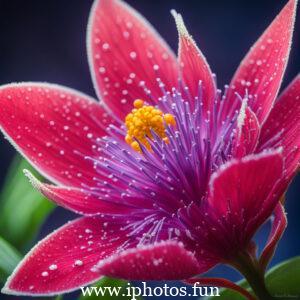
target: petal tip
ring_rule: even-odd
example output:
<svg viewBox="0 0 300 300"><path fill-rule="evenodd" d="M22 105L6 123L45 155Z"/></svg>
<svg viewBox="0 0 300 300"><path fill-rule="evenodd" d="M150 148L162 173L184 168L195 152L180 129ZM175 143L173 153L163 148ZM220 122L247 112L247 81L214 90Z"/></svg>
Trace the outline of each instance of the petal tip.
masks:
<svg viewBox="0 0 300 300"><path fill-rule="evenodd" d="M11 276L9 277L8 278L5 284L1 290L2 295L3 294L10 295L21 295L23 294L19 292L10 288L9 286L11 282Z"/></svg>
<svg viewBox="0 0 300 300"><path fill-rule="evenodd" d="M181 14L177 13L177 12L174 8L173 10L172 8L171 13L175 20L176 26L180 37L181 36L186 37L186 38L190 38L190 36L187 29L185 25Z"/></svg>
<svg viewBox="0 0 300 300"><path fill-rule="evenodd" d="M289 0L273 20L249 51L242 61L233 78L230 85L233 90L229 90L228 98L232 98L235 94L233 91L243 94L247 86L249 94L257 97L251 102L250 107L257 116L260 124L263 124L267 118L273 106L282 82L286 68L292 43L297 6L297 0Z"/></svg>
<svg viewBox="0 0 300 300"><path fill-rule="evenodd" d="M26 176L30 183L36 190L40 191L42 187L42 185L40 181L27 169L23 169L23 172L25 176Z"/></svg>
<svg viewBox="0 0 300 300"><path fill-rule="evenodd" d="M12 294L12 292L6 284L1 290L1 293L4 294Z"/></svg>
<svg viewBox="0 0 300 300"><path fill-rule="evenodd" d="M137 94L145 91L138 83L147 81L147 87L156 100L161 94L161 89L156 82L148 79L157 78L157 65L159 68L159 76L166 85L168 89L178 85L178 68L176 57L173 52L164 40L145 18L133 8L124 2L119 0L114 1L106 0L96 0L94 3L90 12L87 30L87 50L88 58L93 84L99 99L101 100L105 109L117 119L123 120L127 114L131 111L133 101L137 98ZM120 61L120 53L110 50L120 48L120 43L123 50L121 54L121 60L127 63L119 64L111 68L112 60ZM109 79L111 88L107 90L106 79ZM123 77L127 80L118 80Z"/></svg>

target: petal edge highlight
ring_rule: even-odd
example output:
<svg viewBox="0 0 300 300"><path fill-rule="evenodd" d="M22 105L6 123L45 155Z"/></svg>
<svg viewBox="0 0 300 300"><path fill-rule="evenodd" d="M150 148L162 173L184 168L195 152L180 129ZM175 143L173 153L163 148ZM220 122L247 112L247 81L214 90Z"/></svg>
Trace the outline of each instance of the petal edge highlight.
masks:
<svg viewBox="0 0 300 300"><path fill-rule="evenodd" d="M179 44L178 55L179 65L181 76L184 86L186 85L189 89L189 92L192 99L199 96L199 93L201 93L204 109L206 111L212 109L212 105L216 92L216 84L209 66L206 59L197 46L195 42L191 36L188 32L183 20L182 16L173 9L171 12L175 20L179 36ZM198 91L200 87L201 91Z"/></svg>

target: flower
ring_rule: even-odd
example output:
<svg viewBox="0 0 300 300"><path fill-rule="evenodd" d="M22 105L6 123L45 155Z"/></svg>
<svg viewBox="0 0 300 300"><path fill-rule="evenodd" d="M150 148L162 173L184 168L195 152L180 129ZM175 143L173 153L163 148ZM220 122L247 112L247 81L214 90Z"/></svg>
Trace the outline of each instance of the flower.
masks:
<svg viewBox="0 0 300 300"><path fill-rule="evenodd" d="M205 59L189 34L180 15L173 11L179 34L179 48L178 59L154 30L138 13L121 1L96 0L91 11L88 28L88 57L93 81L100 103L81 93L58 85L39 83L22 83L5 85L0 88L0 123L2 131L20 153L28 159L37 170L56 185L40 183L29 171L24 170L34 187L54 202L83 216L63 226L38 243L25 257L8 280L2 292L21 295L48 295L68 292L95 281L104 275L137 280L187 280L208 270L219 263L228 263L240 269L241 257L254 256L253 235L275 210L275 219L268 243L261 257L260 264L266 266L285 227L285 216L280 201L299 165L300 128L300 79L299 75L275 101L285 69L290 49L297 1L290 0L247 55L236 72L231 83L223 94L217 89L215 80Z"/></svg>

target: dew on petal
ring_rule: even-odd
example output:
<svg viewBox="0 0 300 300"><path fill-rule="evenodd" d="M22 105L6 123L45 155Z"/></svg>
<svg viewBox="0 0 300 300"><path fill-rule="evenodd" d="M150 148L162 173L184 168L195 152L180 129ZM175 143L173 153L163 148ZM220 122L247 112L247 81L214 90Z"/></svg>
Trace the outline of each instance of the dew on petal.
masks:
<svg viewBox="0 0 300 300"><path fill-rule="evenodd" d="M137 54L137 53L133 51L131 52L130 53L130 58L134 60L135 58L136 60Z"/></svg>
<svg viewBox="0 0 300 300"><path fill-rule="evenodd" d="M79 260L75 260L74 265L75 266L82 266L83 265L83 261Z"/></svg>
<svg viewBox="0 0 300 300"><path fill-rule="evenodd" d="M44 271L44 273L43 271L41 275L44 277L46 277L50 274L46 271Z"/></svg>
<svg viewBox="0 0 300 300"><path fill-rule="evenodd" d="M110 47L111 46L107 43L104 43L102 46L103 50L108 50Z"/></svg>
<svg viewBox="0 0 300 300"><path fill-rule="evenodd" d="M53 270L52 271L57 269L58 268L56 264L53 264L49 266L49 270Z"/></svg>
<svg viewBox="0 0 300 300"><path fill-rule="evenodd" d="M106 68L104 67L100 67L99 70L100 73L103 74L106 72Z"/></svg>
<svg viewBox="0 0 300 300"><path fill-rule="evenodd" d="M159 70L159 67L156 63L153 67L154 70Z"/></svg>

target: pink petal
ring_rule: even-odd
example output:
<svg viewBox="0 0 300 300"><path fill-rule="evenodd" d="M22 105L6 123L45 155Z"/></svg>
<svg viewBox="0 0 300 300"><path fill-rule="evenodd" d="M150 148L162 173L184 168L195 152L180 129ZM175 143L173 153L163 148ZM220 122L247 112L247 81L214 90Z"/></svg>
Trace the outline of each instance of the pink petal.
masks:
<svg viewBox="0 0 300 300"><path fill-rule="evenodd" d="M128 215L133 213L133 209L131 209L127 206L120 203L113 202L108 199L102 199L96 194L91 191L86 190L77 188L67 187L55 186L48 184L44 184L37 179L27 170L24 170L25 174L29 179L33 186L43 194L43 195L57 204L76 213L85 215L89 215L112 214L117 215L121 214L124 215Z"/></svg>
<svg viewBox="0 0 300 300"><path fill-rule="evenodd" d="M237 92L243 97L246 90L254 97L250 105L257 117L260 123L263 123L270 111L280 86L287 63L290 50L294 24L297 0L290 0L268 28L254 45L242 62L235 74L232 80L231 85L231 89L228 94L230 106L234 100L234 93Z"/></svg>
<svg viewBox="0 0 300 300"><path fill-rule="evenodd" d="M287 219L283 205L279 202L274 213L274 218L271 231L268 240L267 244L263 250L260 258L259 263L262 269L265 270L268 264L272 258L275 252L277 245L283 234L286 228L287 224Z"/></svg>
<svg viewBox="0 0 300 300"><path fill-rule="evenodd" d="M130 238L127 220L116 218L110 220L97 217L84 217L70 222L51 234L35 246L25 257L8 280L2 292L8 294L37 296L58 294L72 291L97 280L104 275L124 278L145 279L186 279L199 273L199 265L191 252L185 250L182 243L173 241L158 242L153 245L137 246L141 238L136 236Z"/></svg>
<svg viewBox="0 0 300 300"><path fill-rule="evenodd" d="M89 97L71 89L52 84L36 83L21 83L2 86L0 90L0 127L2 131L21 154L27 158L41 173L52 181L74 186L80 186L82 182L91 182L96 173L91 162L84 157L89 156L95 156L95 139L106 134L105 128L111 121L104 109L95 101Z"/></svg>
<svg viewBox="0 0 300 300"><path fill-rule="evenodd" d="M3 293L19 295L50 295L69 292L95 281L103 275L90 270L100 259L104 259L116 252L117 248L124 243L126 234L120 236L120 228L116 225L109 224L107 227L101 218L81 218L67 224L51 234L35 246L25 257L8 280L2 291Z"/></svg>
<svg viewBox="0 0 300 300"><path fill-rule="evenodd" d="M225 217L226 227L231 233L227 239L234 238L235 242L242 244L252 238L253 230L252 223L256 230L269 217L279 200L280 196L273 191L282 177L283 167L282 155L277 151L272 151L255 155L251 155L239 160L235 160L230 162L219 171L213 175L210 185L210 195L209 199L210 209L214 210L217 217L221 220ZM259 214L260 218L256 218Z"/></svg>
<svg viewBox="0 0 300 300"><path fill-rule="evenodd" d="M143 98L146 96L142 82L145 82L146 87L151 91L151 97L146 97L148 102L157 101L158 97L163 95L156 79L160 78L168 90L177 85L178 77L177 64L175 56L166 44L146 20L134 10L122 1L114 0L99 0L94 3L89 20L88 41L87 39L89 61L93 79L94 85L98 95L113 112L122 120L132 108L132 101L138 98Z"/></svg>
<svg viewBox="0 0 300 300"><path fill-rule="evenodd" d="M263 127L262 127L260 139L258 147L258 151L269 148L273 148L281 146L283 147L283 155L285 159L286 177L287 181L289 182L295 174L299 167L300 157L300 79L299 74L294 81L289 85L279 98L271 112Z"/></svg>
<svg viewBox="0 0 300 300"><path fill-rule="evenodd" d="M201 80L203 106L205 111L212 109L212 105L216 91L216 87L214 79L212 73L208 64L205 58L201 52L198 48L195 42L188 32L185 26L181 15L176 13L175 11L172 11L175 19L179 35L179 48L178 55L179 63L181 70L181 76L183 80L185 85L189 88L189 92L192 97L199 96L199 83Z"/></svg>
<svg viewBox="0 0 300 300"><path fill-rule="evenodd" d="M199 267L197 261L192 253L185 250L182 243L169 241L167 242L161 242L153 245L138 247L138 248L125 251L120 255L116 255L111 257L106 260L102 261L95 267L95 271L113 277L135 280L176 280L189 278L199 273Z"/></svg>
<svg viewBox="0 0 300 300"><path fill-rule="evenodd" d="M240 113L237 120L236 139L233 152L233 157L237 158L241 158L249 154L253 153L257 145L260 132L260 126L257 119L255 115L249 107L245 107L245 102L242 106Z"/></svg>

